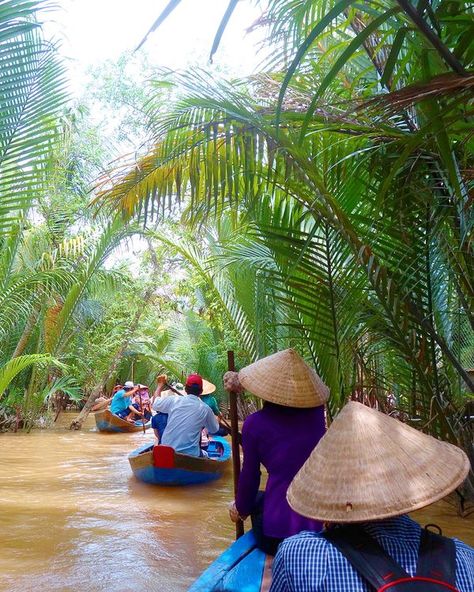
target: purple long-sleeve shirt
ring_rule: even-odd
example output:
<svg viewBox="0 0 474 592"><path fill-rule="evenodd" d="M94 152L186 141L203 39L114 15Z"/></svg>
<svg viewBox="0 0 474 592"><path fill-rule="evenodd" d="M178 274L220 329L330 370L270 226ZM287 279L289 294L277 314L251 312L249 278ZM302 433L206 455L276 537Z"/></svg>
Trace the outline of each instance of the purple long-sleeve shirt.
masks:
<svg viewBox="0 0 474 592"><path fill-rule="evenodd" d="M300 409L284 407L267 403L261 410L251 415L245 420L242 431L242 444L244 456L236 500L236 506L240 515L245 516L252 512L260 482L260 463L264 466L269 474L265 492L263 523L264 534L271 537L284 538L298 533L303 530L319 531L323 528L320 522L303 517L292 510L286 499L286 492L291 482L325 432L324 407Z"/></svg>

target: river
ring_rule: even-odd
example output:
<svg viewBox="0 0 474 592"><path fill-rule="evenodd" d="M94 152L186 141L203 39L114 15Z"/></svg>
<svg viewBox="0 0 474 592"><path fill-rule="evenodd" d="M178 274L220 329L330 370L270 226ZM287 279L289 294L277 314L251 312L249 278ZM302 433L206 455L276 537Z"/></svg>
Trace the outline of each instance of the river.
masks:
<svg viewBox="0 0 474 592"><path fill-rule="evenodd" d="M211 485L182 488L159 488L137 482L128 466L127 453L152 438L150 434L102 434L95 431L91 416L80 433L65 430L71 418L71 414L63 414L56 429L13 434L0 434L1 449L0 474L0 590L11 592L98 592L102 591L127 592L142 590L149 592L184 592L196 577L232 540L234 529L228 518L226 505L232 498L232 480L230 474ZM466 520L458 518L449 504L442 502L415 514L422 523L434 521L442 526L445 534L455 535L474 546L474 516Z"/></svg>

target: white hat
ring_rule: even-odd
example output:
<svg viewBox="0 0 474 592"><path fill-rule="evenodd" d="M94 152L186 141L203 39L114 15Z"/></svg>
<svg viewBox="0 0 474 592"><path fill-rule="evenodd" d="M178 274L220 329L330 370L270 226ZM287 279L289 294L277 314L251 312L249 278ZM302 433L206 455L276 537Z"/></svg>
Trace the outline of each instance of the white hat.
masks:
<svg viewBox="0 0 474 592"><path fill-rule="evenodd" d="M126 381L124 384L124 388L134 388L134 383L131 381Z"/></svg>

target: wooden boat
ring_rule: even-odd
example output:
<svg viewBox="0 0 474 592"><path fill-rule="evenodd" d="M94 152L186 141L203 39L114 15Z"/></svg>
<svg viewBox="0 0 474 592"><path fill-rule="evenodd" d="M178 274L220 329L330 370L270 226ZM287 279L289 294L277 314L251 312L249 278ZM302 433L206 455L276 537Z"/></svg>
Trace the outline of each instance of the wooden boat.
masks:
<svg viewBox="0 0 474 592"><path fill-rule="evenodd" d="M269 590L271 582L271 559L264 552L257 548L253 532L249 531L236 541L213 562L189 588L188 592L261 592Z"/></svg>
<svg viewBox="0 0 474 592"><path fill-rule="evenodd" d="M220 478L230 463L231 449L230 445L223 437L215 436L209 441L208 457L197 457L175 452L173 448L163 445L146 444L132 452L129 456L130 465L135 476L140 480L146 483L161 485L190 485L204 483Z"/></svg>
<svg viewBox="0 0 474 592"><path fill-rule="evenodd" d="M128 422L112 413L109 409L105 409L94 413L97 429L102 432L117 433L138 432L143 430L143 423L141 419L133 423ZM145 423L145 429L149 428L151 424L150 420L149 422Z"/></svg>

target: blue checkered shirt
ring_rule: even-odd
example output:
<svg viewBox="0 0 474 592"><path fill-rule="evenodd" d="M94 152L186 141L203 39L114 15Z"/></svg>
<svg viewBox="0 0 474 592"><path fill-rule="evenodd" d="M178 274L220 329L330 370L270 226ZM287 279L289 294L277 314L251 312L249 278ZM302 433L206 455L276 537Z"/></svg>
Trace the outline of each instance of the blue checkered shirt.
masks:
<svg viewBox="0 0 474 592"><path fill-rule="evenodd" d="M313 532L303 532L285 540L280 546L273 564L273 579L270 592L369 592L371 589L343 555L321 535ZM373 536L391 557L412 576L415 574L420 540L421 527L407 516L401 516L396 518L365 524L366 531ZM456 549L456 586L460 592L474 592L474 549L454 538Z"/></svg>

